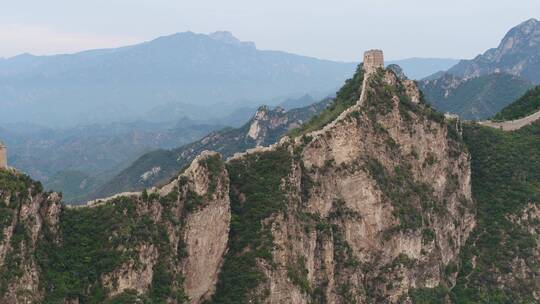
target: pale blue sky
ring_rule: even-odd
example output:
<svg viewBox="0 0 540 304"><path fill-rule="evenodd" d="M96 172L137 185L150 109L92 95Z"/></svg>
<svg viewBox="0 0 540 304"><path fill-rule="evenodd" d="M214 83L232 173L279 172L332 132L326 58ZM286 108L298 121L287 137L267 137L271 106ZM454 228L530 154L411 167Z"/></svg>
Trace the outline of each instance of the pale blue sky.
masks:
<svg viewBox="0 0 540 304"><path fill-rule="evenodd" d="M207 33L219 30L228 30L242 40L255 41L259 49L275 49L322 58L352 61L359 61L363 50L370 48L383 48L388 59L397 59L409 57L439 57L470 58L497 44L508 29L530 18L540 18L540 0L534 0L371 0L276 0L268 1L246 0L199 0L195 1L169 0L33 0L0 0L0 57L7 57L26 52L37 54L49 54L71 52L92 48L111 47L145 41L160 36L188 30L201 33Z"/></svg>

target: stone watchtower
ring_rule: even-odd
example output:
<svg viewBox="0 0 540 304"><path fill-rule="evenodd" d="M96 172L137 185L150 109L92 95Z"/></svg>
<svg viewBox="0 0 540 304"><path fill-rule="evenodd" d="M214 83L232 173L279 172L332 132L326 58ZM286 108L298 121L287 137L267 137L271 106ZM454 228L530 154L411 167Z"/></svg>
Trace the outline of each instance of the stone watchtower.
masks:
<svg viewBox="0 0 540 304"><path fill-rule="evenodd" d="M0 169L6 169L7 167L7 148L0 140Z"/></svg>
<svg viewBox="0 0 540 304"><path fill-rule="evenodd" d="M384 62L383 51L381 50L369 50L364 53L364 55L363 68L366 73L370 73L374 72L379 68L384 68Z"/></svg>

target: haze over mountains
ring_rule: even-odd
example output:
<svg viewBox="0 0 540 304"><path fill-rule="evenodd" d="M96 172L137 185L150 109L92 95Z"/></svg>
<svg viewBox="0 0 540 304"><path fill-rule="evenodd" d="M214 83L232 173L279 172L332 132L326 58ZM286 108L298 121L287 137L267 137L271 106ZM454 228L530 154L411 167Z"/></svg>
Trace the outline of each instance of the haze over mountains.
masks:
<svg viewBox="0 0 540 304"><path fill-rule="evenodd" d="M171 149L196 140L214 130L222 128L222 125L211 125L185 119L175 124L139 121L132 123L116 123L97 125L90 125L67 129L56 129L20 124L0 124L0 138L9 146L9 163L43 182L47 189L57 189L65 194L66 199L72 199L90 191L119 172L144 153L159 148Z"/></svg>
<svg viewBox="0 0 540 304"><path fill-rule="evenodd" d="M56 125L84 124L139 119L145 119L147 113L157 106L168 104L184 104L187 114L196 119L211 119L229 112L236 107L256 102L261 103L278 102L292 96L298 96L310 93L323 96L334 91L342 81L354 71L355 64L323 60L276 51L258 50L252 42L240 42L228 32L219 32L208 35L186 32L158 38L145 43L114 49L93 50L69 55L43 56L22 55L0 61L0 104L3 108L0 119L7 122L32 121L37 124ZM202 110L193 109L189 111L189 105L197 105Z"/></svg>
<svg viewBox="0 0 540 304"><path fill-rule="evenodd" d="M0 114L2 122L29 122L51 126L60 126L140 120L149 120L163 122L164 118L173 121L185 116L199 120L216 119L228 114L238 107L251 106L255 108L262 104L276 104L290 97L298 97L307 93L319 99L333 93L344 80L352 74L357 64L324 60L277 51L258 50L253 42L242 42L228 32L218 32L208 35L185 32L162 37L140 44L113 49L91 50L74 54L47 56L20 55L9 59L0 59L0 105L3 110ZM447 65L449 60L427 59L412 59L405 62L406 68L416 75L428 75ZM180 116L161 116L164 107L181 112Z"/></svg>

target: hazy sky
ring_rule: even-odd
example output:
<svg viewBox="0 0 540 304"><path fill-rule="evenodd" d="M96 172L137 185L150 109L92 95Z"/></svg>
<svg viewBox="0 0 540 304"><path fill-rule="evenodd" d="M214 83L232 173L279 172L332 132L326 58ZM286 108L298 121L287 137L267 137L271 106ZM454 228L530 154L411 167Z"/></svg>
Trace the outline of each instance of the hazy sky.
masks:
<svg viewBox="0 0 540 304"><path fill-rule="evenodd" d="M0 57L7 57L26 52L37 54L49 54L71 52L93 48L112 47L144 41L160 36L188 30L201 33L207 33L219 30L229 30L241 40L255 41L259 49L275 49L322 58L352 61L359 61L363 50L370 48L383 48L388 59L397 59L410 57L440 57L469 58L497 45L508 29L530 18L540 18L540 0L373 0L369 1L359 0L200 0L192 1L166 0L0 0Z"/></svg>

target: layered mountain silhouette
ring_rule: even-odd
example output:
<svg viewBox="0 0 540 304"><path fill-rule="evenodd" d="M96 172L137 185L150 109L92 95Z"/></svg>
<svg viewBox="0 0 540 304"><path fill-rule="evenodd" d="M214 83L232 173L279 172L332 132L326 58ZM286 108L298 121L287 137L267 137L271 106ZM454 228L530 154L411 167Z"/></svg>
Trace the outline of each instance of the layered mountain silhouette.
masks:
<svg viewBox="0 0 540 304"><path fill-rule="evenodd" d="M540 21L533 19L529 19L510 30L502 40L497 48L489 49L483 54L471 60L463 60L453 67L448 70L448 73L467 79L494 73L506 73L524 78L535 84L540 84Z"/></svg>
<svg viewBox="0 0 540 304"><path fill-rule="evenodd" d="M540 83L540 22L535 19L530 19L511 29L504 37L497 48L490 49L471 60L463 60L445 72L441 72L431 76L420 82L420 86L429 101L440 111L447 111L459 114L464 119L484 119L493 115L525 93L525 91L534 85Z"/></svg>
<svg viewBox="0 0 540 304"><path fill-rule="evenodd" d="M36 56L25 54L0 61L0 119L4 122L31 121L38 124L55 125L64 125L139 119L145 119L146 113L157 106L178 103L203 107L198 113L202 113L207 117L194 117L198 119L220 116L240 105L245 105L256 100L262 103L300 96L307 93L326 94L333 91L354 71L356 64L324 60L277 51L258 50L253 42L242 42L226 31L208 35L185 32L159 38L145 43L113 49L92 50L74 54L49 56Z"/></svg>

